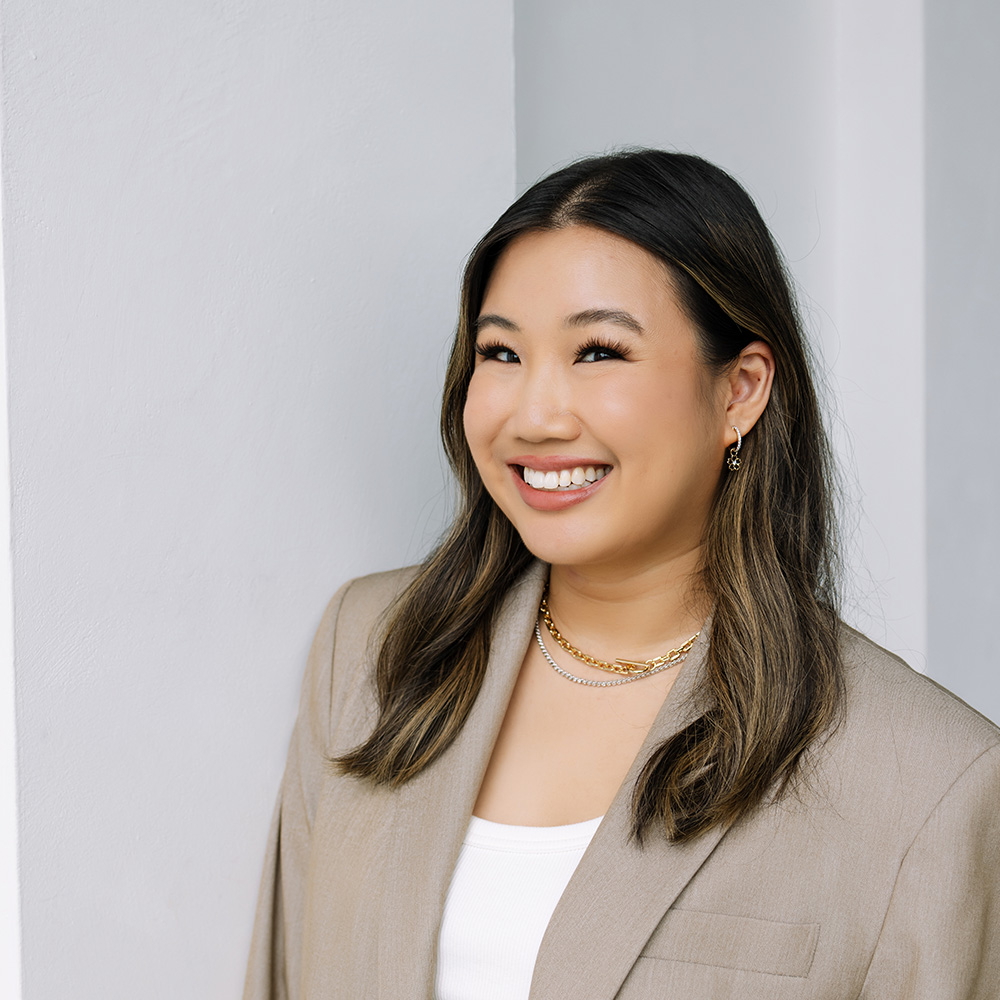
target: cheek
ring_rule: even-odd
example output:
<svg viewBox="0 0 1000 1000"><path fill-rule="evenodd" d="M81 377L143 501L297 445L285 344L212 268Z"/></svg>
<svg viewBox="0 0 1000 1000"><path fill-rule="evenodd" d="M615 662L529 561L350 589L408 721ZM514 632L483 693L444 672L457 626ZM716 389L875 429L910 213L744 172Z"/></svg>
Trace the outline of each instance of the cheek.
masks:
<svg viewBox="0 0 1000 1000"><path fill-rule="evenodd" d="M470 382L463 414L463 423L467 442L475 460L479 464L494 437L502 424L496 393L492 391L486 380L479 378L474 374Z"/></svg>
<svg viewBox="0 0 1000 1000"><path fill-rule="evenodd" d="M630 386L630 391L606 398L603 405L604 419L619 428L618 440L626 442L636 457L647 463L646 474L658 470L673 480L687 480L690 475L699 473L702 465L714 459L715 425L717 421L706 402L699 383L691 378L678 377L676 372Z"/></svg>
<svg viewBox="0 0 1000 1000"><path fill-rule="evenodd" d="M631 428L637 441L661 445L667 442L678 444L700 431L705 419L704 402L687 380L674 377L669 372L665 377L655 376L622 387L621 391L601 395L601 406L604 418L622 428Z"/></svg>

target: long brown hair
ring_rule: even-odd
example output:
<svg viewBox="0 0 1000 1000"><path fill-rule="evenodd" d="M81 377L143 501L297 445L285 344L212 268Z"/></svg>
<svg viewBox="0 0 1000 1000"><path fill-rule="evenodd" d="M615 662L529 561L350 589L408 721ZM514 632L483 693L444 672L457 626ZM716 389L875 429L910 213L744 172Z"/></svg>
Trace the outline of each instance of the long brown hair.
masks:
<svg viewBox="0 0 1000 1000"><path fill-rule="evenodd" d="M715 603L706 672L696 703L705 708L693 722L656 748L643 767L633 793L633 832L640 840L658 827L676 842L736 819L773 792L781 794L801 768L804 753L836 720L842 676L838 649L830 455L810 371L807 349L782 261L753 201L732 177L699 157L654 150L635 150L582 160L536 183L508 209L475 248L465 269L459 323L447 370L441 417L443 443L460 488L460 508L450 531L390 611L377 657L376 680L381 714L369 738L336 761L343 771L380 783L400 785L422 770L451 744L467 718L485 675L493 621L505 595L532 557L483 486L466 443L462 416L474 364L475 323L493 267L511 240L524 233L583 223L635 242L667 265L682 303L697 331L702 360L714 374L727 370L750 341L764 340L775 354L775 378L769 402L756 426L744 437L739 474L722 475L705 540L702 583Z"/></svg>

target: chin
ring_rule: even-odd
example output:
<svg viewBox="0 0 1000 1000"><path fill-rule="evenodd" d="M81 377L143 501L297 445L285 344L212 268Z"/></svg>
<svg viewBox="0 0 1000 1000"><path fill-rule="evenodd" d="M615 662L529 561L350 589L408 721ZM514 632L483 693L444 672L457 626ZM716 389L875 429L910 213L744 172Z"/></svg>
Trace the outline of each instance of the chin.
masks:
<svg viewBox="0 0 1000 1000"><path fill-rule="evenodd" d="M537 558L552 565L580 567L605 563L614 557L595 537L582 538L571 534L567 537L549 527L541 526L536 530L523 530L515 523L524 546Z"/></svg>

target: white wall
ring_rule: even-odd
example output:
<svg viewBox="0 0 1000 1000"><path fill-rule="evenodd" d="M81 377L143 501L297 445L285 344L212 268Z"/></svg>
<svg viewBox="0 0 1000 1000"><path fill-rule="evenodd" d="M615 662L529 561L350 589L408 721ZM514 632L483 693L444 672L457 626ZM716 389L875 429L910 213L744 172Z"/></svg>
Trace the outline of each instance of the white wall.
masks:
<svg viewBox="0 0 1000 1000"><path fill-rule="evenodd" d="M21 803L24 996L30 1000L225 998L239 993L264 842L308 642L328 595L348 576L417 559L440 524L446 502L435 431L443 353L455 320L458 277L464 255L514 193L511 8L507 0L426 0L420 5L231 0L150 5L118 0L3 0L3 230L9 374Z"/></svg>
<svg viewBox="0 0 1000 1000"><path fill-rule="evenodd" d="M925 459L924 172L923 12L921 0L835 0L835 114L822 125L834 140L834 184L830 234L834 247L834 295L830 305L832 335L828 352L842 419L834 434L845 467L856 476L853 486L856 508L845 520L845 545L853 593L846 617L922 671L927 665L927 563Z"/></svg>
<svg viewBox="0 0 1000 1000"><path fill-rule="evenodd" d="M4 284L2 278L3 245L2 212L0 207L0 996L14 1000L20 997L21 948L20 925L20 884L18 864L17 756L13 635L12 573L10 554L10 515L11 505L8 420ZM0 124L0 163L3 155L3 132Z"/></svg>
<svg viewBox="0 0 1000 1000"><path fill-rule="evenodd" d="M922 668L926 651L923 402L923 385L922 16L918 0L775 0L766 4L723 2L696 4L639 0L515 0L519 188L560 162L622 144L646 144L700 153L734 173L755 197L799 280L807 323L831 370L830 388L837 415L833 433L847 470L848 619Z"/></svg>
<svg viewBox="0 0 1000 1000"><path fill-rule="evenodd" d="M1000 368L1000 202L996 170L1000 159L1000 119L995 108L1000 89L1000 7L992 0L927 0L927 306L928 338L926 386L928 411L927 492L931 530L929 538L929 670L993 719L1000 720L1000 633L995 626L1000 597L1000 461L997 457L1000 434L996 405L996 378Z"/></svg>

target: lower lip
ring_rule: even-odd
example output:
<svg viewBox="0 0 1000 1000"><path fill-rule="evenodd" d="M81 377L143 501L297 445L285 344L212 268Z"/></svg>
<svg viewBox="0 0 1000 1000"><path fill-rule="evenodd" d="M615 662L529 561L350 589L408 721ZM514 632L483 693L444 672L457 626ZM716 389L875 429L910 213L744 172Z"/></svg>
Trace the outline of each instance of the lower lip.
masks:
<svg viewBox="0 0 1000 1000"><path fill-rule="evenodd" d="M524 502L533 509L541 511L557 511L566 509L587 500L602 486L611 473L606 473L604 477L585 487L575 490L539 490L530 486L524 481L522 473L516 467L511 467L511 473Z"/></svg>

